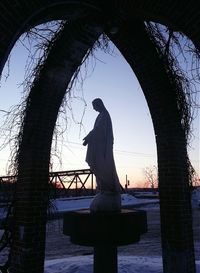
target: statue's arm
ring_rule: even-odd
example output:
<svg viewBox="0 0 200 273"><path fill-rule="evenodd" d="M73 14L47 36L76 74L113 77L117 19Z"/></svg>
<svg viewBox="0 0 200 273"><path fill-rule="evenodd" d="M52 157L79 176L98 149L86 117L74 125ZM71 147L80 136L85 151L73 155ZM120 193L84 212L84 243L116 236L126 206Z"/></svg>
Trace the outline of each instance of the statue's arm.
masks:
<svg viewBox="0 0 200 273"><path fill-rule="evenodd" d="M93 130L89 132L89 134L85 137L83 139L83 145L85 146L90 142L91 138L93 138L97 130L96 129L95 127Z"/></svg>
<svg viewBox="0 0 200 273"><path fill-rule="evenodd" d="M103 135L104 135L105 128L105 124L106 120L104 115L100 115L102 116L99 116L97 122L95 122L95 126L94 127L84 139L83 137L83 145L85 146L93 139L101 137Z"/></svg>
<svg viewBox="0 0 200 273"><path fill-rule="evenodd" d="M88 135L89 137L89 133L84 139L83 137L83 144L85 147L88 143L88 137L89 139Z"/></svg>

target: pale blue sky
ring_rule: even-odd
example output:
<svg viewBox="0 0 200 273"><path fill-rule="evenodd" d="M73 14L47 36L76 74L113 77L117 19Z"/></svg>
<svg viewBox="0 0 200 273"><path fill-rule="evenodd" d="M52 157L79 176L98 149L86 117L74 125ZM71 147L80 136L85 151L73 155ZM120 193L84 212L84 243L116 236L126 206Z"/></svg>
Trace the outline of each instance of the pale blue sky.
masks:
<svg viewBox="0 0 200 273"><path fill-rule="evenodd" d="M84 96L87 105L81 127L80 124L75 124L72 120L68 119L68 135L66 132L58 144L60 152L58 154L62 160L62 165L57 158L53 158L53 170L55 171L88 168L85 159L86 147L82 146L82 138L92 129L97 113L93 109L91 103L94 98L99 97L103 100L105 105L111 116L113 124L115 142L114 143L114 153L117 171L123 186L125 183L126 174L127 174L132 186L138 185L139 182L144 180L144 175L143 171L145 167L149 167L157 164L155 138L151 118L143 93L135 76L131 69L116 48L112 55L98 50L95 55L97 56L94 67L94 59L89 62L88 69L88 76L84 81L83 86L77 84L74 90L76 96ZM13 105L19 103L24 88L18 86L23 80L27 55L26 50L20 43L13 51L10 62L10 75L5 82L5 75L8 68L5 68L1 83L1 94L0 109L7 110ZM194 124L194 137L190 154L192 162L199 173L199 117L197 117ZM71 104L73 109L73 115L79 123L84 109L84 103L78 99L73 99ZM8 149L5 149L0 152L0 175L5 175L8 156ZM0 112L0 122L2 119L4 113ZM70 117L70 110L67 115Z"/></svg>

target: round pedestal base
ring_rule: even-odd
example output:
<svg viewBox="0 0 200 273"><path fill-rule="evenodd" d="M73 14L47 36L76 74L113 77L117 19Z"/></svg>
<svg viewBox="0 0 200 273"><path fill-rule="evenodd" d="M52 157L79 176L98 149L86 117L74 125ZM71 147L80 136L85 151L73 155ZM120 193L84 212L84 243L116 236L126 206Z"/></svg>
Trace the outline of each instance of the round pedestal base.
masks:
<svg viewBox="0 0 200 273"><path fill-rule="evenodd" d="M146 212L141 210L132 210L122 209L121 212L96 213L92 213L88 210L82 210L64 213L63 226L63 233L71 237L71 241L76 244L90 246L109 244L117 246L131 244L138 242L140 239L140 234L147 232L147 225Z"/></svg>
<svg viewBox="0 0 200 273"><path fill-rule="evenodd" d="M70 236L71 242L76 244L94 247L94 273L117 273L117 247L121 245L132 244L138 242L140 239L140 234L147 232L147 220L145 211L133 210L126 210L124 209L119 212L105 212L91 213L90 210L82 210L64 213L63 228L63 234Z"/></svg>

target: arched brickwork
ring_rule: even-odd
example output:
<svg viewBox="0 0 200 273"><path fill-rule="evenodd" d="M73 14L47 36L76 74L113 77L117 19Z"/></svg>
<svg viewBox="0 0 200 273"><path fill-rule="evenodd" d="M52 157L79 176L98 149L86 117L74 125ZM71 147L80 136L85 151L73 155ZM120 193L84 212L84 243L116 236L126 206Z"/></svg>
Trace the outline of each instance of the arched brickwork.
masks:
<svg viewBox="0 0 200 273"><path fill-rule="evenodd" d="M182 1L176 0L177 1L169 0L164 1L160 0L128 0L124 1L118 0L103 1L89 0L82 1L74 0L64 0L60 1L54 0L48 1L50 0L31 0L28 2L25 0L15 0L11 1L3 0L0 4L1 13L0 14L0 61L0 71L1 71L10 52L13 46L22 33L35 25L51 20L62 19L73 20L84 17L102 18L103 15L105 21L113 21L116 25L122 20L131 18L135 16L143 20L150 20L171 26L174 29L183 32L195 42L196 46L199 46L200 42L199 34L200 24L200 11L198 1L193 0L183 5Z"/></svg>
<svg viewBox="0 0 200 273"><path fill-rule="evenodd" d="M191 238L192 233L184 243L183 237L192 232L191 223L191 211L187 185L186 149L184 139L177 113L175 97L164 72L162 72L162 67L147 41L145 50L142 46L141 39L145 39L142 27L129 29L130 25L124 31L122 27L115 37L111 38L123 54L132 67L138 78L146 97L151 113L157 138L159 173L161 184L160 190L161 196L161 211L164 266L165 272L186 273L195 272ZM46 205L43 196L47 189L45 188L47 176L51 138L60 102L64 92L59 99L57 87L53 85L49 95L33 92L30 110L27 114L27 127L24 127L24 140L21 147L21 158L19 162L19 181L17 191L18 204L15 209L16 219L15 244L15 249L12 272L27 272L26 266L32 264L32 272L42 272L43 265L44 241L45 211ZM5 11L0 14L0 35L1 43L0 52L1 70L11 49L20 34L33 26L51 19L67 19L71 21L75 21L82 18L107 24L107 32L112 25L120 26L125 21L130 23L130 18L135 17L145 20L156 21L167 25L176 30L182 31L195 42L195 46L199 45L198 31L200 22L196 1L190 1L186 6L179 1L147 1L143 0L133 1L110 1L103 5L101 1L63 1L49 0L31 1L19 0L17 1L5 1L0 3L0 7ZM27 205L27 210L22 207L23 202L29 203L39 201L35 207L35 221L34 226L39 225L41 232L40 236L33 228L27 227L31 205ZM26 248L20 240L25 226L27 228L26 232L27 236L34 237L36 242L32 246L31 253L23 252ZM78 59L72 61L70 70L69 62L63 69L68 72L68 77L63 82L64 86L58 90L64 90L68 83L74 70L81 61L81 55ZM34 148L30 145L29 132L38 126L42 119L44 130L39 130L31 137ZM88 47L82 46L83 57L86 48L90 47L100 33L93 29ZM21 199L21 195L25 187L30 194L33 190L37 193L35 197L28 195ZM54 97L58 100L56 106L50 118L48 110L54 101ZM172 190L174 185L178 187L175 192L181 194L178 205L176 202L177 198ZM171 235L179 228L182 234L177 240ZM74 32L76 39L82 35L87 36L84 29L81 34L77 28ZM186 214L190 216L187 219L188 228L183 229L183 220ZM154 70L150 71L150 61L159 65ZM42 79L41 85L43 90L50 84ZM66 51L76 50L75 44L70 44ZM63 72L59 68L55 74L55 78L61 76ZM39 188L37 181L39 176L44 181ZM36 216L39 203L41 207L41 215ZM179 268L183 259L187 260L183 268ZM165 97L159 86L165 86ZM148 58L145 54L146 50L152 53ZM69 61L69 55L60 57ZM171 198L171 203L167 204L169 194ZM49 69L55 72L55 65ZM39 112L41 116L37 115L38 109L43 109ZM171 185L172 180L177 182ZM37 253L38 246L41 251ZM128 45L125 40L130 41ZM138 26L135 20L135 27ZM19 253L16 247L19 246ZM174 210L170 211L171 206Z"/></svg>
<svg viewBox="0 0 200 273"><path fill-rule="evenodd" d="M35 81L28 98L25 118L24 121L22 138L20 143L18 159L18 175L14 200L13 245L11 253L11 272L43 272L43 267L45 248L45 240L46 214L48 202L48 176L50 157L50 152L53 132L59 109L66 91L66 89L74 73L77 69L88 50L98 38L103 31L101 27L95 24L77 21L70 24L66 24L56 44L51 50L47 61L41 70L39 78Z"/></svg>
<svg viewBox="0 0 200 273"><path fill-rule="evenodd" d="M162 242L164 268L164 272L195 272L194 254L194 250L192 228L191 202L189 192L190 192L188 180L187 157L185 134L181 125L181 118L178 112L177 105L175 88L174 84L170 82L166 73L162 62L159 58L153 44L149 39L142 22L134 20L133 24L128 24L120 28L119 32L110 37L131 66L139 81L147 101L152 118L156 137L158 159L159 181L160 208L161 218ZM184 269L183 261L191 261Z"/></svg>

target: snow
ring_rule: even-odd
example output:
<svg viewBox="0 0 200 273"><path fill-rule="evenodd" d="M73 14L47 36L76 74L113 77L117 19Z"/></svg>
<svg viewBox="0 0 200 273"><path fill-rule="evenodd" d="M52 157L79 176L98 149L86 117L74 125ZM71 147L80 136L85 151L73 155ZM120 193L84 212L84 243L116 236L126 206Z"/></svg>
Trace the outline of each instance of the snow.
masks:
<svg viewBox="0 0 200 273"><path fill-rule="evenodd" d="M86 196L84 197L61 198L51 202L54 208L55 206L55 210L57 213L61 213L67 211L71 211L79 209L88 209L92 200L93 197L89 196ZM156 204L159 202L158 199L139 199L129 194L123 194L121 195L122 205L125 206L130 206L134 205L135 207L147 204Z"/></svg>
<svg viewBox="0 0 200 273"><path fill-rule="evenodd" d="M79 209L88 209L92 200L93 197L89 196L85 196L83 197L79 197L63 198L57 199L52 201L52 207L55 213L62 213L66 211L71 211ZM137 198L129 194L123 194L121 195L122 205L125 206L133 206L137 207L143 205L151 204L152 206L159 203L158 199L154 198L153 199L149 198L141 199L142 198ZM193 190L192 199L192 205L195 207L200 206L200 188ZM6 212L5 208L0 208L0 219L5 217L6 213Z"/></svg>
<svg viewBox="0 0 200 273"><path fill-rule="evenodd" d="M66 211L73 211L79 209L88 209L92 200L93 196L85 196L81 197L71 197L61 198L54 200L51 201L51 211L52 209L55 214L61 214ZM133 205L137 207L137 206L141 206L141 204L147 204L152 203L154 204L159 202L158 199L139 199L131 195L127 194L122 194L121 197L122 201L122 205L130 206ZM0 219L4 218L6 215L6 211L7 207L6 206L4 207L0 207Z"/></svg>
<svg viewBox="0 0 200 273"><path fill-rule="evenodd" d="M200 188L195 188L197 189L193 190L192 197L192 203L193 207L198 207L196 206L200 207Z"/></svg>
<svg viewBox="0 0 200 273"><path fill-rule="evenodd" d="M92 200L93 197L89 196L83 196L85 197L80 197L62 198L52 201L53 202L53 206L58 213L62 213L62 212L75 210L80 209L88 209ZM155 198L147 198L143 199L141 198L137 198L129 194L123 194L121 195L122 205L125 206L132 206L136 207L149 204L154 205L159 203L159 200L153 195L151 196ZM192 197L192 204L195 208L196 207L200 205L200 188L193 190ZM148 196L150 196L149 193Z"/></svg>
<svg viewBox="0 0 200 273"><path fill-rule="evenodd" d="M81 256L69 257L61 259L47 260L45 262L45 269L44 273L93 273L93 256L88 255L86 256ZM118 273L163 273L162 264L162 257L154 257L132 256L124 256L118 255ZM87 209L91 201L91 197L85 197L81 198L66 198L54 201L54 206L56 206L57 210L61 212L79 209L83 208ZM122 205L129 206L134 205L135 207L150 204L152 209L152 207L157 208L158 200L152 199L140 199L128 194L122 194ZM199 205L200 197L200 189L193 191L192 199L192 203L195 207ZM196 261L196 273L200 273L200 261Z"/></svg>
<svg viewBox="0 0 200 273"><path fill-rule="evenodd" d="M82 257L78 256L78 257L69 258L65 259L60 259L52 261L47 261L45 264L45 273L59 273L63 272L72 273L92 273L93 267L93 258L92 256ZM161 258L136 257L124 256L119 256L118 261L118 272L121 273L134 273L138 272L147 273L161 273L162 271L161 262Z"/></svg>
<svg viewBox="0 0 200 273"><path fill-rule="evenodd" d="M93 273L93 255L85 255L81 256L69 257L60 259L46 260L45 263L45 269L44 273ZM118 255L118 273L163 273L162 264L162 257L132 256L124 256ZM92 199L91 195L86 197L72 198L65 198L59 199L52 201L52 205L57 213L62 213L66 211L81 209L88 209ZM152 208L158 209L158 199L145 199L137 198L131 195L127 194L122 194L122 206L134 206L136 207L144 205L146 210L146 205L148 205ZM199 206L200 200L200 189L193 190L192 199L192 206ZM196 273L200 273L200 260L196 262ZM2 214L0 218L4 215Z"/></svg>
<svg viewBox="0 0 200 273"><path fill-rule="evenodd" d="M132 256L118 256L118 273L163 273L162 264L162 257L152 257ZM93 273L93 258L90 254L89 256L79 256L61 259L50 260L45 262L45 269L44 273ZM200 261L196 261L196 273L200 273Z"/></svg>

